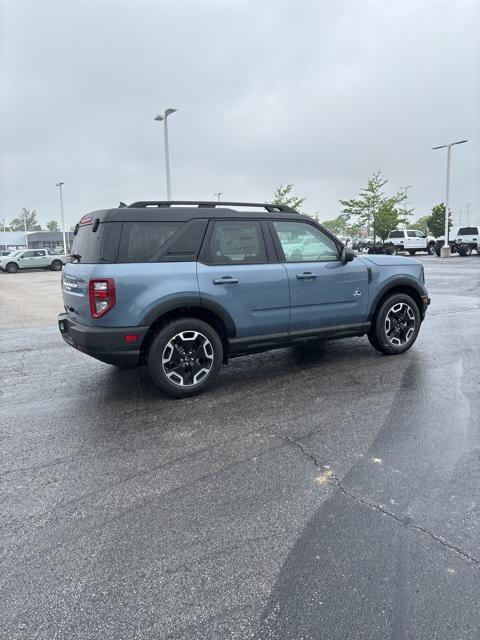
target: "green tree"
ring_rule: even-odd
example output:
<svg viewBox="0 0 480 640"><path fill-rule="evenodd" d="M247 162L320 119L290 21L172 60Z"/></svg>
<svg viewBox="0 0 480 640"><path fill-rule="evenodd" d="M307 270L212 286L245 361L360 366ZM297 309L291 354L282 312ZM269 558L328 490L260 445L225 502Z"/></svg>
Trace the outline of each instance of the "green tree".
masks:
<svg viewBox="0 0 480 640"><path fill-rule="evenodd" d="M12 220L9 225L12 231L41 231L41 226L38 222L36 216L36 210L31 211L27 209L23 209L21 216Z"/></svg>
<svg viewBox="0 0 480 640"><path fill-rule="evenodd" d="M56 220L52 220L46 223L46 228L47 230L52 232L56 232L60 231L60 228L57 221Z"/></svg>
<svg viewBox="0 0 480 640"><path fill-rule="evenodd" d="M288 184L284 186L280 185L274 192L273 204L279 204L288 206L300 211L305 199L294 195L293 191L294 185L292 184Z"/></svg>
<svg viewBox="0 0 480 640"><path fill-rule="evenodd" d="M428 220L427 224L430 231L435 237L443 236L445 229L445 203L440 204L436 205L432 208L432 212L430 216L428 216ZM452 226L451 213L449 210L449 230Z"/></svg>
<svg viewBox="0 0 480 640"><path fill-rule="evenodd" d="M388 181L382 178L379 171L369 179L366 187L361 190L358 197L347 200L339 200L343 207L343 212L356 218L359 223L367 227L367 233L370 234L370 229L373 229L374 238L378 236L385 240L391 230L396 228L399 224L405 222L405 211L397 206L404 201L406 197L404 193L398 192L392 196L388 197L384 196L383 188Z"/></svg>
<svg viewBox="0 0 480 640"><path fill-rule="evenodd" d="M415 222L412 222L407 225L408 230L409 229L416 229L421 230L424 234L428 234L429 230L429 228L428 224L430 216L426 215L421 217Z"/></svg>

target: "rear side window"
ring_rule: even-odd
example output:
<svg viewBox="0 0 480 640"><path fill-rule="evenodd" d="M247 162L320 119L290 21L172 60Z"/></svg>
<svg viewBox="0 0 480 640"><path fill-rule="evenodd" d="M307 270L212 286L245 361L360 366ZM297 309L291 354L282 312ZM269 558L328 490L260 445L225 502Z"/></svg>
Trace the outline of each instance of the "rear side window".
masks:
<svg viewBox="0 0 480 640"><path fill-rule="evenodd" d="M167 244L184 224L183 222L157 221L146 222L140 221L138 222L127 222L123 223L123 227L118 258L118 262L125 263L138 263L157 262L161 259Z"/></svg>
<svg viewBox="0 0 480 640"><path fill-rule="evenodd" d="M404 236L404 232L402 231L391 231L389 235L390 238L403 238Z"/></svg>
<svg viewBox="0 0 480 640"><path fill-rule="evenodd" d="M90 224L86 225L80 225L75 233L71 252L72 257L75 262L88 263L99 263L101 254L102 242L106 227L111 226L107 223L103 223L98 225L97 231L93 232L94 225Z"/></svg>
<svg viewBox="0 0 480 640"><path fill-rule="evenodd" d="M263 236L260 223L256 221L246 220L223 220L215 222L210 241L208 261L213 264L246 263L268 263Z"/></svg>

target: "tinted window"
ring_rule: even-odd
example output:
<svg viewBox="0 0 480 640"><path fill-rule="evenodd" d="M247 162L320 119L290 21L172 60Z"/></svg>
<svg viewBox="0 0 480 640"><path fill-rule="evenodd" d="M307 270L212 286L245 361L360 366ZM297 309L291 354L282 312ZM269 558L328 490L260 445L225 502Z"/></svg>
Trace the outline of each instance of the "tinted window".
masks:
<svg viewBox="0 0 480 640"><path fill-rule="evenodd" d="M416 235L415 231L408 230L407 232L407 236L410 237L416 237Z"/></svg>
<svg viewBox="0 0 480 640"><path fill-rule="evenodd" d="M320 230L313 226L307 223L283 221L274 221L273 224L275 228L287 262L335 261L339 259L338 247L332 239Z"/></svg>
<svg viewBox="0 0 480 640"><path fill-rule="evenodd" d="M261 227L259 222L246 220L234 220L230 221L216 221L210 241L210 261L215 264L238 263L267 263L266 252Z"/></svg>
<svg viewBox="0 0 480 640"><path fill-rule="evenodd" d="M460 228L458 232L458 235L474 235L478 234L478 228L476 227L463 227L465 228Z"/></svg>
<svg viewBox="0 0 480 640"><path fill-rule="evenodd" d="M109 223L103 223L98 226L97 231L93 232L94 226L91 224L79 226L74 238L71 253L72 257L75 262L88 263L99 263L103 237L105 229L109 227Z"/></svg>
<svg viewBox="0 0 480 640"><path fill-rule="evenodd" d="M160 260L166 244L183 225L182 222L153 221L149 222L126 222L123 224L118 261L121 262L132 262L139 263L156 262Z"/></svg>
<svg viewBox="0 0 480 640"><path fill-rule="evenodd" d="M402 231L392 231L389 233L389 237L392 238L403 238L404 236L404 232Z"/></svg>

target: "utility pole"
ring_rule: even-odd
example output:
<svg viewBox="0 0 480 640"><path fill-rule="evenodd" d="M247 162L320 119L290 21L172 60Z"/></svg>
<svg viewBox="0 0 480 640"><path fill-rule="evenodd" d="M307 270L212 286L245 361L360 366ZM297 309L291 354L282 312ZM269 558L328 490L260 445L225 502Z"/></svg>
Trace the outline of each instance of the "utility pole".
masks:
<svg viewBox="0 0 480 640"><path fill-rule="evenodd" d="M28 250L28 237L27 232L26 213L26 209L24 208L22 209L23 213L24 229L25 235L26 247Z"/></svg>
<svg viewBox="0 0 480 640"><path fill-rule="evenodd" d="M169 160L168 126L167 121L168 116L176 112L178 110L174 108L167 108L163 114L159 114L153 119L156 121L164 121L164 135L165 157L166 184L167 192L167 200L170 201L171 199L170 167Z"/></svg>
<svg viewBox="0 0 480 640"><path fill-rule="evenodd" d="M454 142L445 145L441 145L433 148L433 150L446 148L447 150L446 184L445 213L444 245L441 249L440 257L450 257L451 253L450 245L448 241L449 237L449 200L450 178L451 154L451 148L456 145L468 142L468 139Z"/></svg>
<svg viewBox="0 0 480 640"><path fill-rule="evenodd" d="M55 185L59 188L60 203L61 221L61 223L63 238L64 254L67 254L66 235L65 231L64 216L63 197L62 188L65 183L64 182L60 182Z"/></svg>
<svg viewBox="0 0 480 640"><path fill-rule="evenodd" d="M408 185L400 188L404 190L405 195L404 204L404 216L405 220L404 227L406 230L407 222L406 223L407 216L407 205L408 189L412 188L414 186L412 185Z"/></svg>

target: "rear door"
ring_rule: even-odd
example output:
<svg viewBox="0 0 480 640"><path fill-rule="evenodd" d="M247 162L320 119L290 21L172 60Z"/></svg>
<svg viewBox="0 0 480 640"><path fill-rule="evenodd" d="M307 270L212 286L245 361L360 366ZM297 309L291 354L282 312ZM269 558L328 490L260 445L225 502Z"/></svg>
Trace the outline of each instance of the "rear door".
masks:
<svg viewBox="0 0 480 640"><path fill-rule="evenodd" d="M289 287L287 274L283 265L274 257L273 246L267 246L266 242L268 230L262 220L242 219L219 220L210 221L197 267L197 274L201 299L203 303L212 302L218 304L226 310L234 321L238 338L282 333L287 334L289 321Z"/></svg>
<svg viewBox="0 0 480 640"><path fill-rule="evenodd" d="M48 254L46 250L35 250L34 253L34 259L33 261L36 268L44 268L50 265L50 260Z"/></svg>
<svg viewBox="0 0 480 640"><path fill-rule="evenodd" d="M357 325L365 322L368 308L368 268L358 259L345 263L341 261L339 254L339 245L319 228L305 221L277 221L269 222L280 255L288 274L290 289L290 332L312 331L348 325Z"/></svg>

